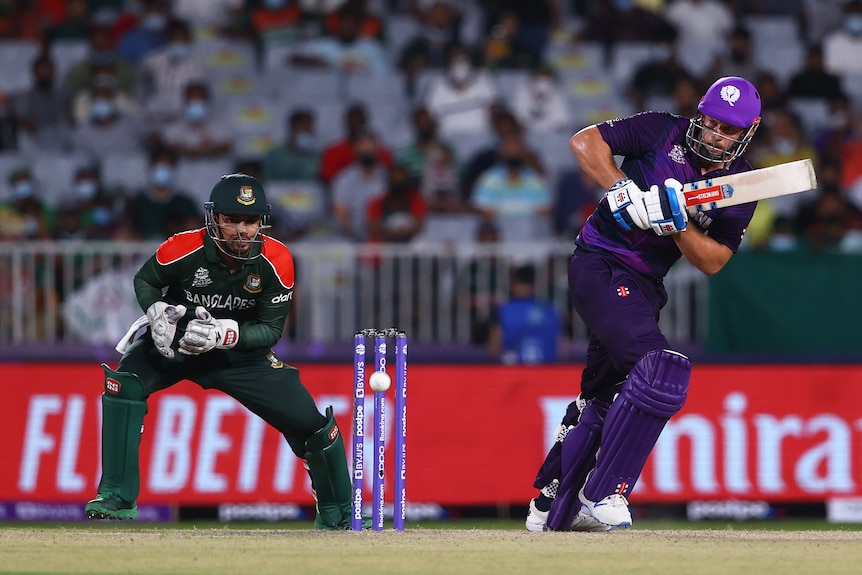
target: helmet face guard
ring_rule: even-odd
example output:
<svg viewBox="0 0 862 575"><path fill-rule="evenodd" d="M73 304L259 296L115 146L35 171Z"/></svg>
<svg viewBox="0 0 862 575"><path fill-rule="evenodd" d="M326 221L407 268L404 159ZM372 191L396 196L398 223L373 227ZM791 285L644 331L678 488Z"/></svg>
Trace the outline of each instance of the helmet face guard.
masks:
<svg viewBox="0 0 862 575"><path fill-rule="evenodd" d="M205 223L208 234L218 249L226 255L237 260L246 261L254 259L260 256L262 252L262 244L266 240L265 231L271 227L269 214L259 215L260 219L258 229L254 236L247 239L251 246L247 253L242 253L232 247L232 243L238 241L237 239L229 239L225 237L224 230L232 230L236 233L230 234L235 238L240 237L239 224L221 223L217 219L220 212L216 212L212 201L204 204L205 210Z"/></svg>
<svg viewBox="0 0 862 575"><path fill-rule="evenodd" d="M739 77L724 77L713 83L703 96L698 106L698 114L692 118L686 133L686 144L699 157L711 163L728 163L741 156L752 139L760 122L761 102L759 93L749 81ZM730 137L706 125L705 121L707 117L742 130L742 134L736 138ZM730 145L724 150L717 149L706 141L705 135L709 135L711 142L721 139L730 140Z"/></svg>
<svg viewBox="0 0 862 575"><path fill-rule="evenodd" d="M266 201L266 196L262 186L254 177L238 173L222 176L211 192L209 201L205 202L205 224L208 234L220 251L233 259L245 261L259 257L262 252L262 245L266 238L265 231L271 227L270 220L271 207ZM257 229L253 237L243 237L239 229L249 224L229 223L219 222L218 214L240 218L245 222L257 219ZM251 246L247 250L236 247L238 242L243 244L247 243ZM225 234L230 229L233 233Z"/></svg>
<svg viewBox="0 0 862 575"><path fill-rule="evenodd" d="M733 138L709 128L704 125L704 114L699 114L690 120L689 126L686 132L686 142L689 148L699 157L711 163L728 163L742 155L752 139L759 124L759 118L743 132L739 138ZM723 150L711 152L711 146L704 141L704 133L712 135L716 139L727 139L732 144Z"/></svg>

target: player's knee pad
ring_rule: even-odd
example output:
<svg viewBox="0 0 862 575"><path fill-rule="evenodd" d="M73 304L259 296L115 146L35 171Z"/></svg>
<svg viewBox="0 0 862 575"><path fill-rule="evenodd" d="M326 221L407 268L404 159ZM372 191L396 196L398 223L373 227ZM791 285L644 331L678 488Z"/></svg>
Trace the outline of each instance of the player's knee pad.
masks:
<svg viewBox="0 0 862 575"><path fill-rule="evenodd" d="M312 435L306 442L305 446L307 452L318 452L327 450L334 444L339 443L343 444L343 440L335 419L332 407L330 406L325 411L326 422L323 427Z"/></svg>
<svg viewBox="0 0 862 575"><path fill-rule="evenodd" d="M655 350L644 354L633 367L621 392L626 401L636 408L648 414L659 418L668 419L681 409L685 402L691 373L691 361L684 355L672 350Z"/></svg>
<svg viewBox="0 0 862 575"><path fill-rule="evenodd" d="M315 519L315 525L332 527L349 521L351 515L352 487L342 436L334 418L332 407L328 407L325 412L326 424L306 441L305 463L311 479L318 513Z"/></svg>
<svg viewBox="0 0 862 575"><path fill-rule="evenodd" d="M104 392L107 397L132 401L145 401L146 397L143 384L139 377L133 373L116 371L110 368L105 364L101 364L105 374L104 385Z"/></svg>

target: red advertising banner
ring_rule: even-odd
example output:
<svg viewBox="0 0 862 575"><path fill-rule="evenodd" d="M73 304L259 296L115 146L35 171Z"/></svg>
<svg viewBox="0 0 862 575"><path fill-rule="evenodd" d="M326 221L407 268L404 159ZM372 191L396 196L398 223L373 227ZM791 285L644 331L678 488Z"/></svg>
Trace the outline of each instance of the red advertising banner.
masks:
<svg viewBox="0 0 862 575"><path fill-rule="evenodd" d="M862 496L862 367L846 366L695 366L687 405L666 427L631 498L634 503L722 499L786 501L821 501L834 496ZM533 494L532 481L567 404L575 394L581 366L529 367L410 365L408 388L407 500L452 505L523 503ZM141 450L141 503L207 504L229 502L312 502L307 475L280 435L227 396L184 382L150 397ZM0 364L4 398L0 405L0 461L0 500L84 501L94 495L99 475L100 399L102 372L98 365L60 364ZM300 365L302 379L321 406L332 405L349 446L352 368L348 365ZM391 500L394 454L389 447L387 487ZM390 411L388 419L390 438L395 419ZM365 401L369 418L374 402Z"/></svg>

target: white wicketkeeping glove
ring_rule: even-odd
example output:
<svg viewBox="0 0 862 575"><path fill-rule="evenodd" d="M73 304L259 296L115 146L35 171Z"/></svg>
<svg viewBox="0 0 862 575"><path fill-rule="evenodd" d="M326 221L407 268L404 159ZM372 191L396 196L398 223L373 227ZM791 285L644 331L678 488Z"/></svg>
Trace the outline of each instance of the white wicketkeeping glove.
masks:
<svg viewBox="0 0 862 575"><path fill-rule="evenodd" d="M653 185L644 197L648 213L650 225L655 233L661 237L678 233L686 229L688 219L688 215L685 205L685 197L682 189L682 185L677 179L667 178L663 186Z"/></svg>
<svg viewBox="0 0 862 575"><path fill-rule="evenodd" d="M162 301L157 301L148 308L146 314L150 328L150 334L156 348L164 357L171 359L174 357L174 351L170 348L177 330L177 322L183 317L186 312L186 307L182 305L172 305Z"/></svg>
<svg viewBox="0 0 862 575"><path fill-rule="evenodd" d="M606 196L611 211L618 224L624 229L628 231L634 226L644 230L650 229L650 223L644 201L645 193L630 179L626 178L618 181L609 188Z"/></svg>
<svg viewBox="0 0 862 575"><path fill-rule="evenodd" d="M203 306L197 306L195 310L195 318L187 324L185 333L179 342L179 352L188 355L198 355L214 349L231 349L239 342L239 332L238 323L231 319L215 319Z"/></svg>

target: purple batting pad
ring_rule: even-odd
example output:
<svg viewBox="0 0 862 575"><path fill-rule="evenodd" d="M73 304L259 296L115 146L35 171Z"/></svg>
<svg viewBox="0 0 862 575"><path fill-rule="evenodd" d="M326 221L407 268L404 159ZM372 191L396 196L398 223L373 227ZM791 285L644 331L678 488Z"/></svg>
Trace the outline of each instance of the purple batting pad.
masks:
<svg viewBox="0 0 862 575"><path fill-rule="evenodd" d="M590 475L583 492L590 501L598 501L614 493L626 495L632 490L655 443L668 420L684 405L689 383L691 364L686 356L670 350L647 352L631 370L619 396L610 407L602 434L601 447L594 472Z"/></svg>
<svg viewBox="0 0 862 575"><path fill-rule="evenodd" d="M581 504L578 498L578 494L586 479L588 473L594 467L604 422L610 405L595 399L587 404L580 416L579 422L566 436L562 443L560 462L563 472L560 478L560 483L547 520L547 527L553 531L568 530Z"/></svg>
<svg viewBox="0 0 862 575"><path fill-rule="evenodd" d="M533 485L536 489L542 489L553 481L562 477L561 458L561 450L562 442L556 441L549 451L537 474L536 480ZM565 414L560 424L567 427L576 425L580 416L580 411L576 401L572 401L568 406Z"/></svg>

